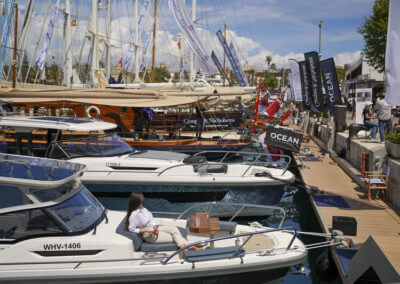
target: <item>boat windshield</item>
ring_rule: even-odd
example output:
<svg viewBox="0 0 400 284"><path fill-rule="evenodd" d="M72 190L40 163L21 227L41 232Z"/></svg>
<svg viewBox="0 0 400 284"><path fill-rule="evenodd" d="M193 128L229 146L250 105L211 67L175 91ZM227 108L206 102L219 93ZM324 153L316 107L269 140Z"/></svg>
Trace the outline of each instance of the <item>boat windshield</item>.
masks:
<svg viewBox="0 0 400 284"><path fill-rule="evenodd" d="M101 157L116 156L133 153L133 149L117 135L111 134L103 136L92 136L87 138L70 140L59 141L52 144L49 152L48 157L58 159L68 159L80 157Z"/></svg>
<svg viewBox="0 0 400 284"><path fill-rule="evenodd" d="M59 204L49 208L49 211L53 213L55 216L61 220L68 230L70 232L79 232L84 230L94 225L103 215L103 209L100 205L87 190L82 184L82 190L78 193L69 199Z"/></svg>

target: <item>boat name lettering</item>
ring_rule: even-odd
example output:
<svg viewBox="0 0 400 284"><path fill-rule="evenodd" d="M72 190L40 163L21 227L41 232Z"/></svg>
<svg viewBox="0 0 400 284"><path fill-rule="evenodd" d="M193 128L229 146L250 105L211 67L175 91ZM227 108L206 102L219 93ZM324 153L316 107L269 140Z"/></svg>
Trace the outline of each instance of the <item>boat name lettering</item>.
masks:
<svg viewBox="0 0 400 284"><path fill-rule="evenodd" d="M282 134L278 134L273 132L274 133L271 133L270 137L274 139L280 140L280 141L292 143L299 144L299 138L294 137Z"/></svg>
<svg viewBox="0 0 400 284"><path fill-rule="evenodd" d="M81 243L67 243L61 244L63 243L58 243L56 244L43 244L43 248L45 251L54 250L59 250L76 249L80 249L81 247Z"/></svg>

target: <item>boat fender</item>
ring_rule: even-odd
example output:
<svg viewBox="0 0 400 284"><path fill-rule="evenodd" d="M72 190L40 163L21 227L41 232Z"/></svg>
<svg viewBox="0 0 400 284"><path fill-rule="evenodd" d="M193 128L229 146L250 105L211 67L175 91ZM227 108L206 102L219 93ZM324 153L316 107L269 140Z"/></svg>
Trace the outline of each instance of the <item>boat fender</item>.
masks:
<svg viewBox="0 0 400 284"><path fill-rule="evenodd" d="M315 263L315 267L314 268L316 273L321 280L328 281L332 280L337 277L338 272L332 256L331 248L327 248L317 259Z"/></svg>
<svg viewBox="0 0 400 284"><path fill-rule="evenodd" d="M96 111L96 117L99 116L100 116L100 109L96 106L91 106L86 109L86 113L87 117L93 117L90 114L90 113L92 110Z"/></svg>

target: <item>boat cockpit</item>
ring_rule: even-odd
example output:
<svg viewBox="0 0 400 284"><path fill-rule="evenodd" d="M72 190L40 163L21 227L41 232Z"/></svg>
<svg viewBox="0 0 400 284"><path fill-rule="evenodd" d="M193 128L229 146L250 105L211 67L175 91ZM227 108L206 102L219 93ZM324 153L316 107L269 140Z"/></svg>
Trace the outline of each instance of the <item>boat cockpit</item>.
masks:
<svg viewBox="0 0 400 284"><path fill-rule="evenodd" d="M77 164L48 159L42 159L12 155L0 154L0 194L8 198L0 198L0 244L15 243L27 239L50 236L62 236L80 234L90 231L103 220L106 211L81 183L79 178L84 170L85 166Z"/></svg>

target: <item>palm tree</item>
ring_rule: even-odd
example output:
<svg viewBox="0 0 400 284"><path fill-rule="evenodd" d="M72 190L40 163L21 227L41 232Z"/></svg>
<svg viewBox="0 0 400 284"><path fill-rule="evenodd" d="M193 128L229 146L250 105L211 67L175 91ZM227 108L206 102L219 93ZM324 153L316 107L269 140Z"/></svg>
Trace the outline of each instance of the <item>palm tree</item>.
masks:
<svg viewBox="0 0 400 284"><path fill-rule="evenodd" d="M268 71L270 68L270 64L272 61L272 57L270 56L266 56L266 58L265 59L268 65Z"/></svg>

